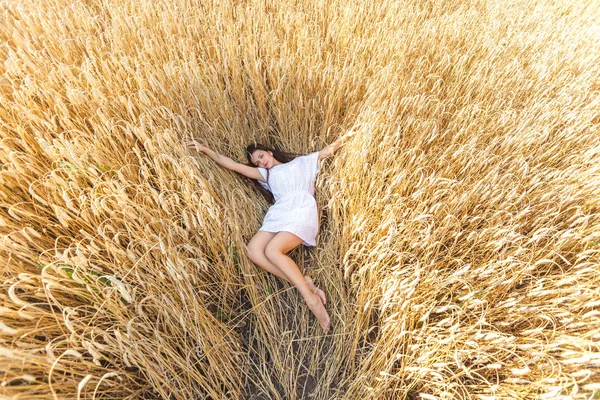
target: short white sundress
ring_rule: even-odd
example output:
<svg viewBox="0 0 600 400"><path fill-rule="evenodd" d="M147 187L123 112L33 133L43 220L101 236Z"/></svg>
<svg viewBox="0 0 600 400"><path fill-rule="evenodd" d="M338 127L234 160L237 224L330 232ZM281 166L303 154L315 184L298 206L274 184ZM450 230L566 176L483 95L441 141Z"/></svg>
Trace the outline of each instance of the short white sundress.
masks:
<svg viewBox="0 0 600 400"><path fill-rule="evenodd" d="M297 157L289 162L277 165L269 169L268 183L257 181L274 195L275 202L269 209L259 230L271 232L288 231L301 238L305 246L316 246L316 238L318 231L318 218L317 205L314 196L314 182L319 171L318 158L318 151L310 154ZM267 180L267 169L258 167L258 169L263 177Z"/></svg>

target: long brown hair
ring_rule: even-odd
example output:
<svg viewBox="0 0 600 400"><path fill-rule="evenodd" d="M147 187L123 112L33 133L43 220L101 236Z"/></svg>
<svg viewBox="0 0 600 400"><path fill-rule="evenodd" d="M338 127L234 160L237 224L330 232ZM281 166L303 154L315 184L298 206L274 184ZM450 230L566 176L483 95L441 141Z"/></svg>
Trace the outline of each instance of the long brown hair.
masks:
<svg viewBox="0 0 600 400"><path fill-rule="evenodd" d="M281 163L286 163L301 155L295 153L285 152L276 148L269 147L259 144L252 144L247 146L246 150L246 154L248 162L247 165L249 166L256 167L251 160L251 156L253 152L257 150L261 150L271 152L274 158ZM257 188L263 195L268 203L274 203L274 198L271 192L265 189L257 180L253 180L253 182ZM267 169L267 183L268 185L269 175L269 169Z"/></svg>

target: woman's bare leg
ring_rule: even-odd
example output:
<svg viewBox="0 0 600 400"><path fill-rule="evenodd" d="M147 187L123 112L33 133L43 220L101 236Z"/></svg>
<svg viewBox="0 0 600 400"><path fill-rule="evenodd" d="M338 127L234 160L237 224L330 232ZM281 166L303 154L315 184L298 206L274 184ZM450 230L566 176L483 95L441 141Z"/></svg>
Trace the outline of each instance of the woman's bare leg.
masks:
<svg viewBox="0 0 600 400"><path fill-rule="evenodd" d="M269 261L265 255L265 249L267 245L275 236L277 232L258 231L249 242L247 246L247 255L253 263L282 279L285 280L291 284L293 284L283 272ZM310 276L306 275L305 279L313 293L317 294L321 300L323 304L326 304L326 298L325 293L314 285Z"/></svg>
<svg viewBox="0 0 600 400"><path fill-rule="evenodd" d="M247 255L253 263L282 279L283 279L291 283L285 274L268 260L265 255L265 249L267 245L275 236L277 232L258 231L251 239L247 246Z"/></svg>
<svg viewBox="0 0 600 400"><path fill-rule="evenodd" d="M330 325L330 318L319 296L313 293L306 280L293 260L285 254L301 244L303 240L297 236L289 232L278 232L275 236L267 245L265 249L265 254L268 260L282 271L292 283L300 292L309 307L318 320L325 333L328 332Z"/></svg>

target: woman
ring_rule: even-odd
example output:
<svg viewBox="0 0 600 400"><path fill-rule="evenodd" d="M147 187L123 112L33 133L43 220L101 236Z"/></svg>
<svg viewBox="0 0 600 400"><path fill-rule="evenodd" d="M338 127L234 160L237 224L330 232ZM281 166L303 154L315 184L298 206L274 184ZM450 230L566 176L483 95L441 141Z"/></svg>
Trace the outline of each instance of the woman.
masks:
<svg viewBox="0 0 600 400"><path fill-rule="evenodd" d="M275 201L266 214L263 224L247 245L247 256L257 265L294 285L300 292L310 309L318 320L325 333L330 329L330 318L325 308L326 300L325 292L315 286L311 278L302 274L296 264L286 254L301 244L308 246L316 246L316 237L318 230L318 219L317 206L314 197L314 184L321 160L334 154L344 140L356 133L353 129L333 143L317 152L293 158L293 155L260 145L251 145L247 147L247 157L250 165L244 165L213 151L194 140L184 139L185 145L208 156L221 166L258 181L260 185L272 193Z"/></svg>

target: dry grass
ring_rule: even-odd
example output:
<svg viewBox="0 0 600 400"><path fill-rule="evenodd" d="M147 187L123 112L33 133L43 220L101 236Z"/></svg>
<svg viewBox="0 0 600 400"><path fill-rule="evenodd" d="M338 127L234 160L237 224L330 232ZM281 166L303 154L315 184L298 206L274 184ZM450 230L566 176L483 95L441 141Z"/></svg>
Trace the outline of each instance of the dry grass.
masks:
<svg viewBox="0 0 600 400"><path fill-rule="evenodd" d="M600 7L595 1L418 1L396 2L288 1L132 1L0 0L0 239L4 281L0 287L0 396L19 398L248 398L261 393L265 398L376 399L597 398L600 394ZM258 270L244 255L244 246L259 227L265 205L245 179L185 151L180 139L189 134L221 153L243 161L243 146L255 140L306 153L318 149L358 122L362 130L321 170L316 189L323 222L316 250L296 250L292 255L327 292L333 324L332 334L325 338L296 291Z"/></svg>

